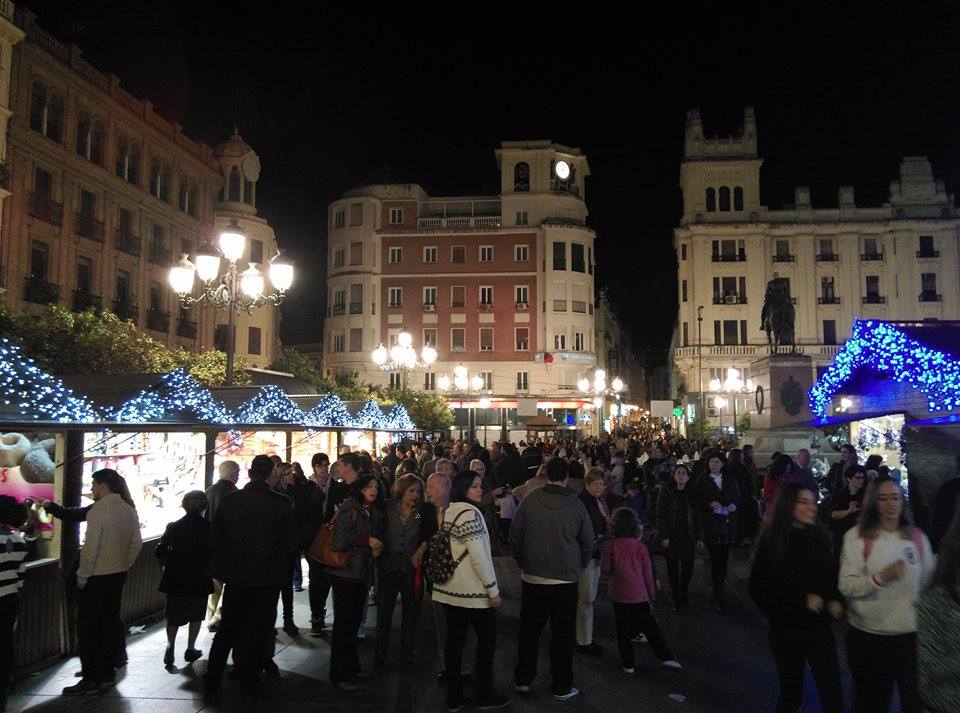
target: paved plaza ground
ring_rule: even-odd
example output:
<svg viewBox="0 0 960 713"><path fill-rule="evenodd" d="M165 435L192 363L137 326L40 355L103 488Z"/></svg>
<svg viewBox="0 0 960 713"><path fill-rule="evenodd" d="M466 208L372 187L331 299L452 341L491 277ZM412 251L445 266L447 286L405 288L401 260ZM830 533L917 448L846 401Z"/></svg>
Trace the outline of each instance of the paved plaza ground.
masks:
<svg viewBox="0 0 960 713"><path fill-rule="evenodd" d="M673 614L665 580L657 613L668 640L685 669L678 672L663 669L647 646L639 645L636 675L623 674L616 656L612 606L602 595L597 604L597 641L605 648L602 658L575 656L576 680L583 692L580 697L564 702L555 702L550 695L546 635L543 643L539 675L528 698L514 694L511 673L516 659L520 581L512 560L497 559L505 600L499 612L496 670L498 690L514 697L507 711L526 713L536 711L591 713L745 713L773 711L777 692L776 674L766 641L766 627L746 594L747 556L735 551L731 564L731 615L720 616L707 605L708 566L699 559L694 579L691 614L680 616ZM119 673L117 687L93 697L63 698L58 695L64 686L74 683L79 660L67 659L20 683L11 696L7 711L135 713L258 712L277 709L286 713L314 712L397 713L443 710L444 690L434 680L441 666L430 602L425 602L421 621L417 667L404 670L394 663L381 677L366 679L358 692L346 694L328 685L329 639L312 639L305 630L295 641L280 631L275 659L281 671L280 679L265 679L262 696L256 703L242 700L238 686L225 678L224 692L215 704L204 701L201 678L206 666L205 658L187 666L182 660L186 629L180 633L177 669L166 670L162 662L166 639L161 623L128 637L129 664ZM372 667L375 612L370 608L366 639L359 641L362 665ZM306 592L296 594L296 621L303 627L310 620ZM809 676L804 713L819 711ZM198 647L208 652L212 636L204 628ZM395 647L391 658L399 658Z"/></svg>

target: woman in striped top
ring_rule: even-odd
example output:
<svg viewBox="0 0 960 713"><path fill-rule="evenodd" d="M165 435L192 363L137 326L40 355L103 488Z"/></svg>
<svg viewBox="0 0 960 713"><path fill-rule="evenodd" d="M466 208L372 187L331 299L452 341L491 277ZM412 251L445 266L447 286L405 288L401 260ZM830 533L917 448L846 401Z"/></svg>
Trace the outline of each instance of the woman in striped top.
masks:
<svg viewBox="0 0 960 713"><path fill-rule="evenodd" d="M27 554L27 545L19 529L23 526L27 519L27 509L13 497L0 495L0 710L5 710L14 657L13 637L19 602L19 591L22 586L23 575L25 570L24 561Z"/></svg>

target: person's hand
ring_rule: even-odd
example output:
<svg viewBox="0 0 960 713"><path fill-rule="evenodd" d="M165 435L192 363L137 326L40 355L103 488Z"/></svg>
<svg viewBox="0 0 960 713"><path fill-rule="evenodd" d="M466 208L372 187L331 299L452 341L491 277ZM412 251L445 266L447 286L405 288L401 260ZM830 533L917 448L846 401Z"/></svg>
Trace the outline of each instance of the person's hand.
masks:
<svg viewBox="0 0 960 713"><path fill-rule="evenodd" d="M492 495L496 497L502 497L505 491L505 487L501 487L492 491Z"/></svg>
<svg viewBox="0 0 960 713"><path fill-rule="evenodd" d="M662 547L667 548L670 546L670 541L669 539L666 539L662 540Z"/></svg>
<svg viewBox="0 0 960 713"><path fill-rule="evenodd" d="M730 513L734 512L738 509L737 508L736 504L732 503L730 505L726 506L726 508L729 514Z"/></svg>
<svg viewBox="0 0 960 713"><path fill-rule="evenodd" d="M905 572L906 566L903 560L897 560L897 561L889 565L875 575L881 580L881 584L902 579Z"/></svg>
<svg viewBox="0 0 960 713"><path fill-rule="evenodd" d="M54 505L53 501L45 500L41 503L45 509L49 509L50 507Z"/></svg>
<svg viewBox="0 0 960 713"><path fill-rule="evenodd" d="M847 512L850 514L858 512L860 509L860 503L855 500L851 502Z"/></svg>
<svg viewBox="0 0 960 713"><path fill-rule="evenodd" d="M490 606L494 608L501 606L502 602L501 596L497 595L498 596L489 597Z"/></svg>
<svg viewBox="0 0 960 713"><path fill-rule="evenodd" d="M418 568L422 560L422 553L418 551L419 552L415 552L411 558L411 563L414 569Z"/></svg>
<svg viewBox="0 0 960 713"><path fill-rule="evenodd" d="M709 506L711 509L715 509L721 507L721 503L719 503L719 502L715 500L710 502Z"/></svg>
<svg viewBox="0 0 960 713"><path fill-rule="evenodd" d="M820 613L824 607L824 599L818 595L813 593L809 593L806 598L806 606L807 610L816 613Z"/></svg>
<svg viewBox="0 0 960 713"><path fill-rule="evenodd" d="M843 604L835 600L831 600L825 605L830 616L836 620L840 620L843 616L844 608Z"/></svg>
<svg viewBox="0 0 960 713"><path fill-rule="evenodd" d="M655 583L656 591L658 592L662 590L662 585L660 580L659 579L655 579Z"/></svg>

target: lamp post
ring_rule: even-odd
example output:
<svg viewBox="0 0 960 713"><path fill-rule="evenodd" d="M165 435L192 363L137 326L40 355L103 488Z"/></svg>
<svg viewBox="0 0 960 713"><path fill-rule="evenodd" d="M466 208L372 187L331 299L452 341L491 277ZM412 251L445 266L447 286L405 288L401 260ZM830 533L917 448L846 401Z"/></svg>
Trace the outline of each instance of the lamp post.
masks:
<svg viewBox="0 0 960 713"><path fill-rule="evenodd" d="M705 403L703 385L702 352L702 324L703 318L702 313L705 306L701 305L697 307L697 347L698 363L700 414L705 416Z"/></svg>
<svg viewBox="0 0 960 713"><path fill-rule="evenodd" d="M607 386L607 376L605 370L597 368L594 372L592 381L586 377L580 379L578 383L579 390L584 394L593 396L593 404L598 410L598 436L603 422L603 407L607 396L615 396L618 402L618 421L621 415L620 394L626 386L620 377L615 377Z"/></svg>
<svg viewBox="0 0 960 713"><path fill-rule="evenodd" d="M413 338L409 331L403 330L397 336L397 343L388 350L382 343L371 353L371 359L381 370L390 371L396 370L402 372L402 390L406 393L408 386L408 375L414 369L421 366L428 367L435 363L438 356L436 349L429 345L424 345L420 351L419 356L413 345Z"/></svg>
<svg viewBox="0 0 960 713"><path fill-rule="evenodd" d="M725 380L722 382L718 379L710 380L709 387L712 392L717 392L731 395L734 436L737 430L737 416L736 403L738 395L750 393L754 388L752 380L743 381L740 372L735 368L730 367L727 371ZM726 407L726 400L721 397L715 401L720 409L719 401L723 400Z"/></svg>
<svg viewBox="0 0 960 713"><path fill-rule="evenodd" d="M442 392L454 391L458 393L459 399L459 408L463 410L463 402L464 396L469 396L472 391L476 391L478 395L483 390L485 383L484 378L477 374L472 377L469 376L469 370L461 363L456 366L453 371L454 375L452 381L447 374L441 374L437 380L437 388ZM475 409L471 407L468 412L468 432L472 442L475 429L475 420L476 416ZM479 403L485 408L489 407L489 399L482 398Z"/></svg>
<svg viewBox="0 0 960 713"><path fill-rule="evenodd" d="M727 406L727 400L723 396L714 398L714 403L718 410L718 423L722 434L722 409Z"/></svg>
<svg viewBox="0 0 960 713"><path fill-rule="evenodd" d="M199 249L195 257L195 263L191 263L187 254L183 254L181 260L171 267L168 274L168 281L184 309L201 302L228 311L226 385L233 386L235 351L235 317L241 311L251 314L255 308L265 305L279 306L293 282L295 268L278 252L270 261L268 271L269 280L277 292L264 295L265 281L264 276L255 263L248 263L248 268L240 273L238 263L246 251L246 236L235 219L219 235L219 250L208 243ZM202 291L198 297L192 296L196 277L202 282ZM227 269L220 275L221 259L227 259Z"/></svg>

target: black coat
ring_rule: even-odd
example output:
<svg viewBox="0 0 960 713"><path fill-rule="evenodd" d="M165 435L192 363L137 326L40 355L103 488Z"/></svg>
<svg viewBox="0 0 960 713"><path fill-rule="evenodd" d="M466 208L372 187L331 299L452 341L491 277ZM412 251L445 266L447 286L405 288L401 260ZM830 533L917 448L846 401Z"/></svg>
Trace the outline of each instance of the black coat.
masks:
<svg viewBox="0 0 960 713"><path fill-rule="evenodd" d="M155 555L163 569L163 574L157 590L173 596L202 596L210 594L213 590L211 577L206 571L211 557L210 538L211 523L199 513L188 514L175 522L169 523L155 550Z"/></svg>
<svg viewBox="0 0 960 713"><path fill-rule="evenodd" d="M510 454L503 457L497 465L496 479L499 485L507 485L512 489L516 488L526 482L530 477L520 457L517 455Z"/></svg>
<svg viewBox="0 0 960 713"><path fill-rule="evenodd" d="M700 539L700 521L697 505L694 499L692 489L689 484L681 491L674 485L663 488L658 501L657 528L655 536L659 542L668 539L670 543L666 550L666 554L673 557L688 558L694 555L696 541Z"/></svg>
<svg viewBox="0 0 960 713"><path fill-rule="evenodd" d="M225 583L251 587L280 587L288 580L291 557L297 552L298 536L295 518L290 499L271 490L265 482L253 479L242 489L225 496L218 509L210 533L212 555L209 571L212 576Z"/></svg>
<svg viewBox="0 0 960 713"><path fill-rule="evenodd" d="M940 541L946 533L960 505L960 475L948 480L941 485L937 492L933 508L933 514L931 519L930 538L932 547L935 552L939 550Z"/></svg>
<svg viewBox="0 0 960 713"><path fill-rule="evenodd" d="M712 477L708 474L704 474L696 485L694 493L698 508L703 531L703 538L705 542L725 544L734 542L736 533L736 512L725 516L715 514L709 504L715 500L725 507L731 504L739 506L740 496L739 486L735 478L724 473L722 479L723 485L722 490L718 489Z"/></svg>
<svg viewBox="0 0 960 713"><path fill-rule="evenodd" d="M595 537L600 537L606 535L607 531L607 522L602 513L596 499L585 489L577 495L583 503L590 519ZM608 511L610 510L608 505Z"/></svg>
<svg viewBox="0 0 960 713"><path fill-rule="evenodd" d="M300 550L308 550L323 524L327 521L326 514L326 495L322 489L311 480L303 488L304 494L301 513L298 519L300 530Z"/></svg>

